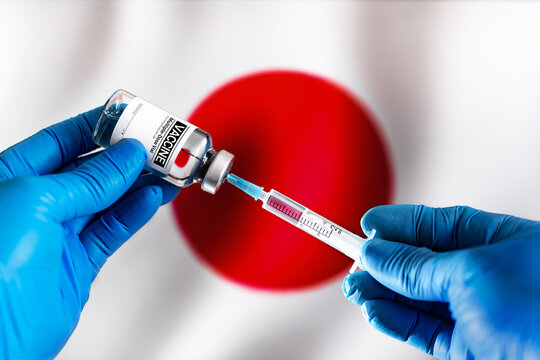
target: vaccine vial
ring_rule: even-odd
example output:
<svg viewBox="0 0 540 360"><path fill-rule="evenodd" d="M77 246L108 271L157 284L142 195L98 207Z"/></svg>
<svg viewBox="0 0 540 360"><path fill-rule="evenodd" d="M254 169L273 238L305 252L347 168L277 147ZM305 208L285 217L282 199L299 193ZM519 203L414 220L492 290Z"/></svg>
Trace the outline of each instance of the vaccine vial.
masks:
<svg viewBox="0 0 540 360"><path fill-rule="evenodd" d="M218 152L212 148L212 140L208 133L195 126L124 90L117 90L107 101L102 112L99 116L93 136L94 142L100 146L107 148L123 138L133 138L139 140L145 147L148 154L145 169L180 187L186 187L194 183L200 183L202 190L214 194L219 188L230 171L234 158L232 154L224 150Z"/></svg>

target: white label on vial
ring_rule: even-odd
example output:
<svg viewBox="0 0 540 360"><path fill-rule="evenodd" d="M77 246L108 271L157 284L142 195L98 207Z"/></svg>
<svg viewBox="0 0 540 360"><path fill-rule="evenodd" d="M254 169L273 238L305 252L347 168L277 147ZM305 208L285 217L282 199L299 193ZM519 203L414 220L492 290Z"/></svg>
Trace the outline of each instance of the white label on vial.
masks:
<svg viewBox="0 0 540 360"><path fill-rule="evenodd" d="M148 153L148 157L146 163L147 166L164 174L169 174L171 168L176 158L191 134L197 127L172 115L156 106L142 99L137 97L130 102L121 115L112 133L110 143L113 144L124 138L133 138L139 140L145 147Z"/></svg>

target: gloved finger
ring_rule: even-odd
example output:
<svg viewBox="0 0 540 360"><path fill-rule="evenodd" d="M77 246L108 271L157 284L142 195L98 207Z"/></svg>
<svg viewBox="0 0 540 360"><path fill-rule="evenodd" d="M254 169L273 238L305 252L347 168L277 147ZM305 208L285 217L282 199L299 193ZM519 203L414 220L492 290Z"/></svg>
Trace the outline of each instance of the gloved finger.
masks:
<svg viewBox="0 0 540 360"><path fill-rule="evenodd" d="M175 198L179 194L180 188L162 178L147 171L143 170L140 176L132 186L126 193L125 196L126 196L144 186L156 185L162 187L163 197L163 205L167 204ZM59 172L66 172L74 170L85 162L93 158L102 152L102 150L77 158L60 169Z"/></svg>
<svg viewBox="0 0 540 360"><path fill-rule="evenodd" d="M41 178L43 189L46 195L41 197L50 214L59 222L68 221L78 217L95 213L105 209L121 197L135 181L141 172L146 158L146 150L141 143L133 139L124 139L78 167L76 170L67 173L48 175Z"/></svg>
<svg viewBox="0 0 540 360"><path fill-rule="evenodd" d="M381 284L402 295L417 300L448 302L448 294L465 274L464 266L459 251L443 253L437 253L425 248L419 248L409 245L375 238L362 245L360 257L363 268Z"/></svg>
<svg viewBox="0 0 540 360"><path fill-rule="evenodd" d="M162 206L172 201L180 192L180 188L165 180L153 174L149 173L140 176L132 187L129 189L127 194L138 189L142 187L149 186L160 186L163 196L162 197Z"/></svg>
<svg viewBox="0 0 540 360"><path fill-rule="evenodd" d="M146 186L155 185L161 187L163 195L162 206L170 202L179 194L180 188L165 180L155 175L143 170L142 174L120 199L117 201L121 201L121 200L140 188ZM71 220L71 225L76 233L80 233L88 224L96 219L101 214L90 214ZM71 171L83 163L91 159L101 152L96 152L77 159L71 162L59 170L60 173Z"/></svg>
<svg viewBox="0 0 540 360"><path fill-rule="evenodd" d="M100 151L93 152L89 154L79 157L69 162L60 168L57 172L58 173L65 173L74 170L85 162L91 159L100 154L103 150L98 150Z"/></svg>
<svg viewBox="0 0 540 360"><path fill-rule="evenodd" d="M469 346L471 344L471 340L461 328L460 323L456 323L456 326L455 326L451 344L449 351L452 356L451 359L461 359L474 360L475 358ZM483 354L493 354L493 352L487 351ZM486 342L485 346L493 345ZM499 358L505 358L501 353ZM525 357L513 357L516 358L527 358Z"/></svg>
<svg viewBox="0 0 540 360"><path fill-rule="evenodd" d="M420 205L387 205L373 208L364 215L361 222L364 233L376 230L376 237L409 244L421 247L425 246L435 250L445 251L472 247L499 241L509 237L517 232L534 228L538 229L538 223L532 221L506 215L490 213L463 206L443 208L432 208Z"/></svg>
<svg viewBox="0 0 540 360"><path fill-rule="evenodd" d="M368 300L362 306L362 313L369 323L376 329L396 339L411 345L439 359L447 359L452 340L453 326L442 319L425 313L419 310L388 300Z"/></svg>
<svg viewBox="0 0 540 360"><path fill-rule="evenodd" d="M128 196L135 191L145 186L155 185L160 186L163 194L163 205L168 203L174 199L178 195L180 188L157 176L143 170L142 174L128 190L118 201L120 201ZM80 165L100 154L104 150L100 150L75 159L64 166L57 172L63 173L75 170ZM76 218L70 221L72 227L77 234L79 234L90 223L102 214L92 214ZM101 211L104 212L108 210L108 209Z"/></svg>
<svg viewBox="0 0 540 360"><path fill-rule="evenodd" d="M50 174L72 159L97 147L92 140L92 132L103 107L99 107L92 110L46 128L17 144L0 153L0 182L20 176Z"/></svg>
<svg viewBox="0 0 540 360"><path fill-rule="evenodd" d="M81 242L86 250L89 259L94 266L97 274L102 266L106 261L121 245L150 220L150 219L160 207L162 202L162 192L160 186L146 186L136 191L88 226L80 235Z"/></svg>
<svg viewBox="0 0 540 360"><path fill-rule="evenodd" d="M75 232L79 234L82 230L103 213L109 210L110 207L114 207L116 203L121 201L126 198L139 189L146 186L160 186L162 193L162 206L173 200L180 192L180 188L157 176L146 172L146 174L140 176L135 182L119 200L108 208L97 214L94 214L78 217L70 221L71 225Z"/></svg>
<svg viewBox="0 0 540 360"><path fill-rule="evenodd" d="M361 271L349 275L344 279L343 286L343 291L346 298L350 301L361 306L365 301L374 300L388 300L399 303L414 309L417 309L425 313L444 319L449 323L453 322L447 303L427 301L419 301L408 298L397 293L387 288L378 282L366 271Z"/></svg>
<svg viewBox="0 0 540 360"><path fill-rule="evenodd" d="M87 161L93 158L98 155L106 149L100 149L100 150L78 157L72 161L69 162L63 166L59 169L58 169L57 173L63 173L75 170L78 167ZM148 171L144 170L140 173L143 174L148 174Z"/></svg>
<svg viewBox="0 0 540 360"><path fill-rule="evenodd" d="M75 233L80 234L87 226L101 215L101 211L100 213L96 214L87 215L75 218L70 221L69 222Z"/></svg>
<svg viewBox="0 0 540 360"><path fill-rule="evenodd" d="M77 158L70 162L66 164L57 171L57 173L64 173L69 172L74 170L85 162L93 158L102 152L104 150L100 150ZM86 226L96 218L97 214L89 214L91 215L86 215L70 220L69 222L75 233L79 234Z"/></svg>
<svg viewBox="0 0 540 360"><path fill-rule="evenodd" d="M152 174L148 173L139 177L126 193L115 203L108 208L97 214L93 214L80 217L71 220L71 225L76 233L80 233L93 221L116 205L117 203L122 201L140 188L148 186L157 186L161 188L162 196L162 206L173 200L177 196L180 191L180 188Z"/></svg>

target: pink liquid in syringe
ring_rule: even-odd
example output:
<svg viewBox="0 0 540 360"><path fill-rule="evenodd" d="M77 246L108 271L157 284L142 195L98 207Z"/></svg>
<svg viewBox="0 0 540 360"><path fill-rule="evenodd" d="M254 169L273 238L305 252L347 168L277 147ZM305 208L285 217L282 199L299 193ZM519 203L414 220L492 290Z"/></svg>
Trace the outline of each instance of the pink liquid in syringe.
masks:
<svg viewBox="0 0 540 360"><path fill-rule="evenodd" d="M301 218L302 212L303 211L298 210L279 199L273 196L270 196L267 202L268 205L274 208L284 214L297 221Z"/></svg>

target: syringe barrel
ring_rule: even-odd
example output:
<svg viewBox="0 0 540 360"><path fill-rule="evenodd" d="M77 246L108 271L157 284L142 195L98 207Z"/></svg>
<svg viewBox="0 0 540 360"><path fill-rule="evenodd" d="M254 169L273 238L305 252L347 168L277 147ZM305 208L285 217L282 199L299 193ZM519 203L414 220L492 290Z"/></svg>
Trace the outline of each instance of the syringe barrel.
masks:
<svg viewBox="0 0 540 360"><path fill-rule="evenodd" d="M365 240L314 212L308 209L306 209L300 221L303 230L309 233L354 260L358 260L360 255L360 250Z"/></svg>
<svg viewBox="0 0 540 360"><path fill-rule="evenodd" d="M360 250L365 240L332 222L291 199L272 189L270 192L262 194L263 208L268 211L283 219L322 241L356 261L359 260Z"/></svg>

